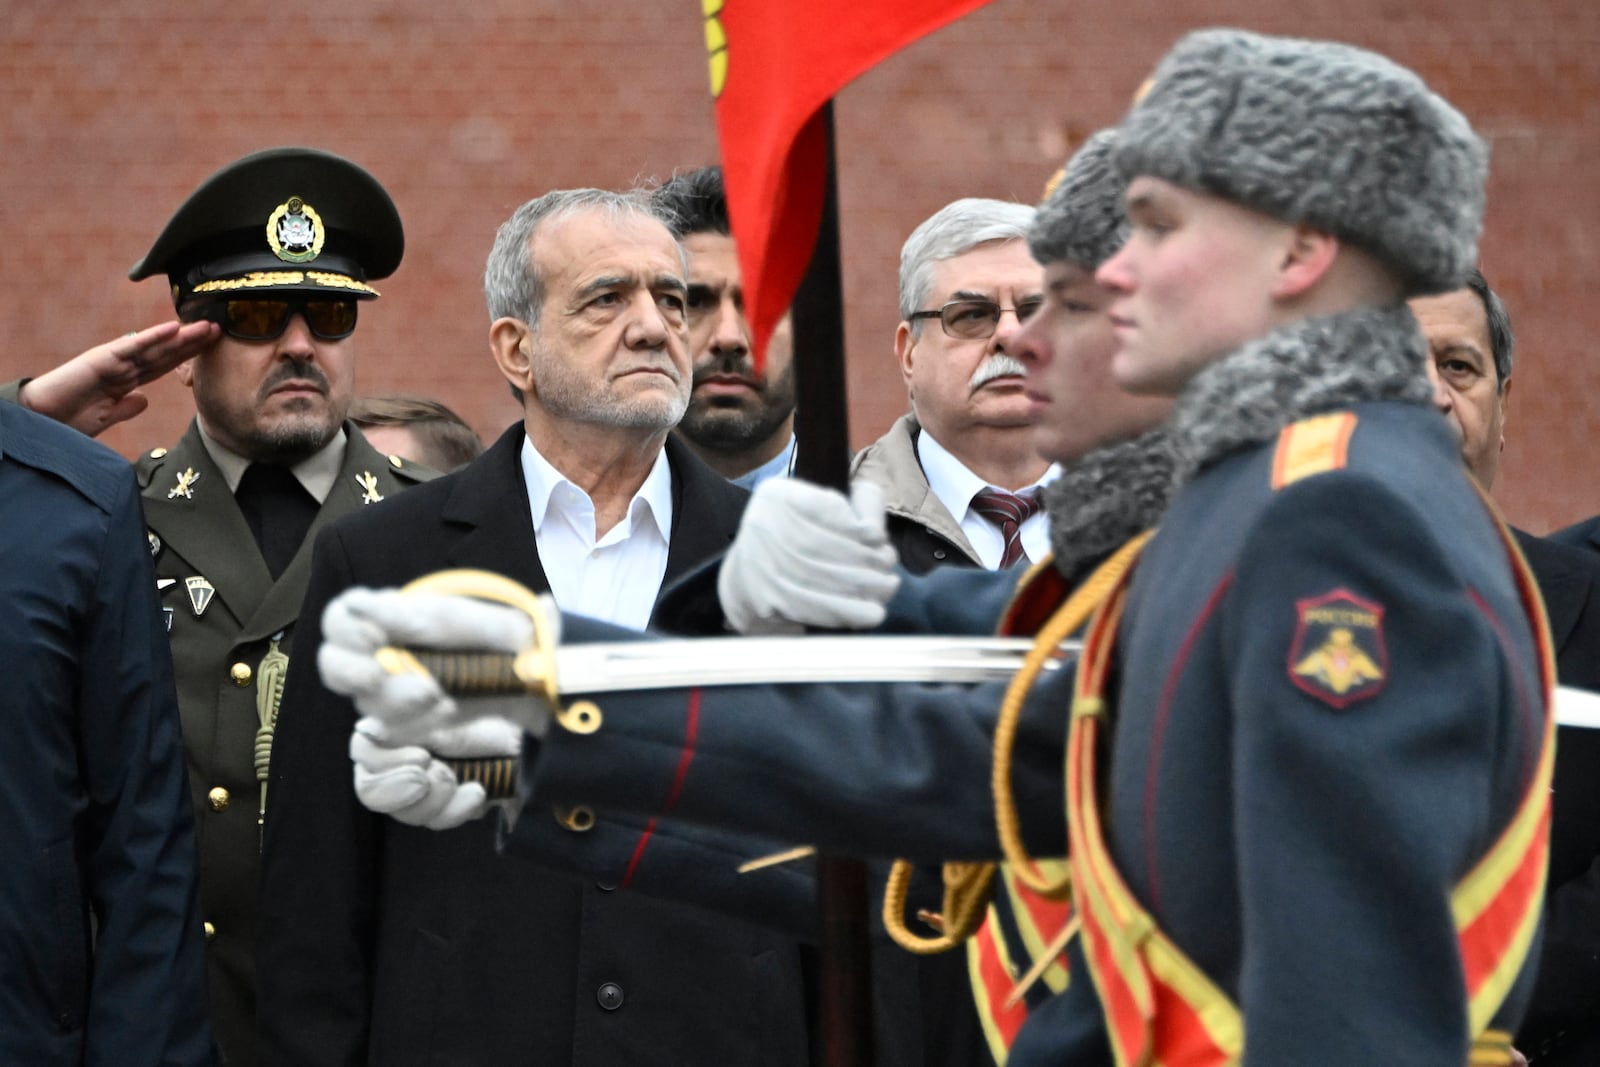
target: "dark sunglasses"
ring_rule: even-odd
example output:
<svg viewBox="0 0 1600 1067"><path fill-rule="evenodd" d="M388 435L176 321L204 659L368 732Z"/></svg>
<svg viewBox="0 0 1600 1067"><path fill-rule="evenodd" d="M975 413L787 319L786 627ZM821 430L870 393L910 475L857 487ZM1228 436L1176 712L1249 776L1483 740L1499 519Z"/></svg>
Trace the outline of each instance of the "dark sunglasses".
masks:
<svg viewBox="0 0 1600 1067"><path fill-rule="evenodd" d="M954 339L985 339L993 336L1002 313L1009 310L1014 312L1020 322L1030 317L1042 304L1042 297L1020 301L1014 309L1003 308L989 300L959 300L950 302L935 310L923 310L912 313L910 319L938 318L945 333Z"/></svg>
<svg viewBox="0 0 1600 1067"><path fill-rule="evenodd" d="M298 314L303 318L313 336L322 340L339 340L351 335L357 323L357 301L353 299L313 299L306 296L287 299L236 299L208 301L191 310L185 317L189 321L211 321L217 323L229 336L246 341L273 341L284 333L292 316Z"/></svg>

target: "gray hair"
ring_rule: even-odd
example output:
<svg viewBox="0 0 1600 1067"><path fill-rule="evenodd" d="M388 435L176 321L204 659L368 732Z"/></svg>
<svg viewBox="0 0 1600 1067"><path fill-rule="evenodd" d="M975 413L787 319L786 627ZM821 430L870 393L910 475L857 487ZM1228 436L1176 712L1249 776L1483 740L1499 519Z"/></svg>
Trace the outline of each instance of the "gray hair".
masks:
<svg viewBox="0 0 1600 1067"><path fill-rule="evenodd" d="M1497 378L1497 387L1502 390L1512 374L1514 347L1514 336L1508 310L1499 295L1495 292L1479 269L1473 268L1468 276L1466 285L1478 298L1484 307L1493 361Z"/></svg>
<svg viewBox="0 0 1600 1067"><path fill-rule="evenodd" d="M965 198L953 202L932 215L912 232L902 247L899 271L899 312L902 320L910 321L915 333L922 320L911 320L910 316L927 300L932 289L934 263L960 255L980 245L1000 241L1025 239L1036 216L1036 209L1025 204L989 199Z"/></svg>
<svg viewBox="0 0 1600 1067"><path fill-rule="evenodd" d="M665 223L651 204L648 194L640 191L617 192L591 188L553 191L524 203L499 227L486 266L483 283L490 322L506 317L519 318L536 330L544 298L544 285L532 253L532 240L543 223L587 211L602 211L612 220L639 218ZM687 274L686 260L680 245L677 252Z"/></svg>

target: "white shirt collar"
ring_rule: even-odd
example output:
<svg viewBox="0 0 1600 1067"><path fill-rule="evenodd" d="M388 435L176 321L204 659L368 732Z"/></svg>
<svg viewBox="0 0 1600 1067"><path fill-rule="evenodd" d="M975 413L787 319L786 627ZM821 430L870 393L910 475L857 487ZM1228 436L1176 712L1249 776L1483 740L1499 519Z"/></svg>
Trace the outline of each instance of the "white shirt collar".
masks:
<svg viewBox="0 0 1600 1067"><path fill-rule="evenodd" d="M592 498L551 464L525 435L521 459L529 496L532 522L536 535L542 532L546 520L553 510L563 515L594 543L594 512ZM633 526L647 517L663 541L669 539L672 527L673 507L670 465L663 447L646 478L630 503L627 515L601 540L607 543L629 537ZM580 528L585 524L579 518L586 518L586 531Z"/></svg>
<svg viewBox="0 0 1600 1067"><path fill-rule="evenodd" d="M932 490L949 513L959 522L964 520L970 507L973 496L990 485L967 467L932 436L924 426L916 441L918 458ZM1013 491L1020 494L1049 483L1059 475L1059 465L1051 464L1040 478L1029 486Z"/></svg>

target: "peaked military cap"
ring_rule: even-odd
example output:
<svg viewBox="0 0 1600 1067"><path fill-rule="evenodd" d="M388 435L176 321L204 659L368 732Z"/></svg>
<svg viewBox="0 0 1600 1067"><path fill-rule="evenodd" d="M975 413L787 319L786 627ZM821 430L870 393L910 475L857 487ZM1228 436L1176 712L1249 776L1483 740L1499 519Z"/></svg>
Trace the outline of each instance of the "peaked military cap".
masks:
<svg viewBox="0 0 1600 1067"><path fill-rule="evenodd" d="M1179 41L1161 62L1120 127L1116 163L1126 178L1147 175L1224 198L1288 222L1307 224L1365 249L1401 275L1412 295L1448 291L1462 286L1475 260L1485 201L1487 149L1464 117L1411 71L1376 53L1345 44L1266 36L1239 30L1196 30Z"/></svg>
<svg viewBox="0 0 1600 1067"><path fill-rule="evenodd" d="M275 291L323 291L366 300L379 295L369 282L389 276L401 261L404 242L400 217L387 191L365 169L335 154L305 147L281 147L258 152L231 163L207 179L177 210L147 253L128 275L136 281L164 272L170 278L175 306L196 297Z"/></svg>

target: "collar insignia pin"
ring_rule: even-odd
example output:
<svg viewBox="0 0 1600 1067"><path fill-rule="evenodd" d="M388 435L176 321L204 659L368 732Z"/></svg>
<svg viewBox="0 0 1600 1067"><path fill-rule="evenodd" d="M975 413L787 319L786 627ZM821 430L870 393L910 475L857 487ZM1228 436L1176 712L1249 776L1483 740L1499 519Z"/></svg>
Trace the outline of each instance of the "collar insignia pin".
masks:
<svg viewBox="0 0 1600 1067"><path fill-rule="evenodd" d="M168 500L181 496L186 499L193 499L193 488L199 479L201 475L191 467L179 474L175 486L168 492Z"/></svg>
<svg viewBox="0 0 1600 1067"><path fill-rule="evenodd" d="M363 489L363 504L375 503L384 500L383 495L379 493L376 476L369 471L365 471L354 478Z"/></svg>
<svg viewBox="0 0 1600 1067"><path fill-rule="evenodd" d="M152 557L154 557L158 555L162 546L162 540L152 531L147 531L147 537Z"/></svg>
<svg viewBox="0 0 1600 1067"><path fill-rule="evenodd" d="M215 590L211 583L203 577L199 576L185 578L185 584L193 612L196 617L201 617L214 597Z"/></svg>

